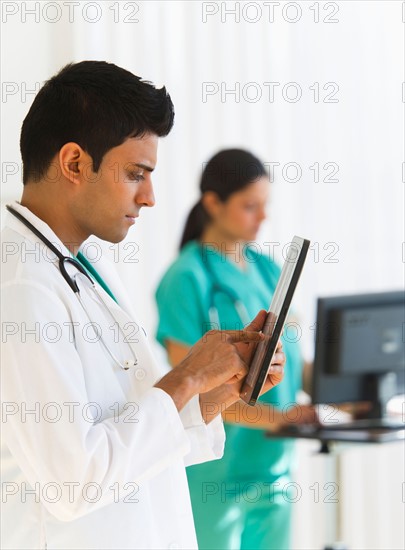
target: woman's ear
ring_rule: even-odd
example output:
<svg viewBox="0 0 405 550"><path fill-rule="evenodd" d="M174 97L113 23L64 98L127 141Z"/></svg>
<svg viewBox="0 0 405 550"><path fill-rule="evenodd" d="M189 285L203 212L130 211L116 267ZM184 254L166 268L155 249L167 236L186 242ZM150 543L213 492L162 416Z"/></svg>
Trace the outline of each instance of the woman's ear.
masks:
<svg viewBox="0 0 405 550"><path fill-rule="evenodd" d="M71 142L67 143L60 149L58 157L59 163L59 168L63 176L74 184L78 184L84 175L83 169L89 162L89 156L78 144Z"/></svg>
<svg viewBox="0 0 405 550"><path fill-rule="evenodd" d="M215 219L219 215L222 204L222 202L216 192L210 191L206 191L203 195L201 200L205 210L212 219Z"/></svg>

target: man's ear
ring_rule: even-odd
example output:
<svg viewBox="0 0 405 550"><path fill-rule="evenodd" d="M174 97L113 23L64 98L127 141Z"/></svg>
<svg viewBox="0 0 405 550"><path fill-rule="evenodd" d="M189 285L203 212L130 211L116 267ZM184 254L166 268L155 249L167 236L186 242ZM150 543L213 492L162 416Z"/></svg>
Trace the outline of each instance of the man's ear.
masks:
<svg viewBox="0 0 405 550"><path fill-rule="evenodd" d="M215 218L218 215L222 202L216 192L210 191L206 191L203 195L201 200L205 210L211 218Z"/></svg>
<svg viewBox="0 0 405 550"><path fill-rule="evenodd" d="M58 157L59 161L59 167L63 176L74 184L78 184L82 178L86 169L88 170L89 161L91 164L91 159L89 156L77 143L71 142L67 143L60 149Z"/></svg>

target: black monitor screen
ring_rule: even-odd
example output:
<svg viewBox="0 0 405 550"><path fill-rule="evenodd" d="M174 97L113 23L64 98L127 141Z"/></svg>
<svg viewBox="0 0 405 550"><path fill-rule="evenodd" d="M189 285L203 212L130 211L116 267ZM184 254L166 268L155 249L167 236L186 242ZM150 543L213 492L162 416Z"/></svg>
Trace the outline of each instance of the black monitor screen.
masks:
<svg viewBox="0 0 405 550"><path fill-rule="evenodd" d="M313 403L334 403L385 400L394 395L405 393L405 293L401 291L392 292L323 298L318 299L314 368L312 390Z"/></svg>

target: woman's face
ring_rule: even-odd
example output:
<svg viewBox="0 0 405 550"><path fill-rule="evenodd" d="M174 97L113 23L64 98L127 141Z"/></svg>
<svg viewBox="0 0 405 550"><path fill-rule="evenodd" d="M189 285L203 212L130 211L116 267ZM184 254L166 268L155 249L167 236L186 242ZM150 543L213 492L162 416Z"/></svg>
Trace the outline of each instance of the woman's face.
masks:
<svg viewBox="0 0 405 550"><path fill-rule="evenodd" d="M261 224L266 217L266 207L269 191L269 181L267 177L263 176L252 183L243 189L234 193L224 202L218 200L213 211L211 217L216 230L218 230L226 239L238 241L251 241L255 240Z"/></svg>

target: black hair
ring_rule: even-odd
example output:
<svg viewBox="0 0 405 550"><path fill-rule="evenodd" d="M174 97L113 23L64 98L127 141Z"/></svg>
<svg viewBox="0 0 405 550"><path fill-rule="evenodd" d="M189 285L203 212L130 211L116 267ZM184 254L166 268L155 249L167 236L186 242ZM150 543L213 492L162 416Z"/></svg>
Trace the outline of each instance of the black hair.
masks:
<svg viewBox="0 0 405 550"><path fill-rule="evenodd" d="M23 166L23 184L30 180L37 181L44 176L53 157L65 143L72 142L78 143L92 158L93 171L97 172L105 153L112 148L121 144L129 137L141 137L148 133L154 134L160 137L167 135L173 126L174 116L174 106L164 86L158 89L151 83L114 64L101 61L84 61L68 64L46 82L36 96L22 126L20 144Z"/></svg>
<svg viewBox="0 0 405 550"><path fill-rule="evenodd" d="M266 175L266 171L263 163L250 152L240 149L230 149L221 151L211 158L203 170L200 183L200 187L201 195L208 191L215 192L221 201L225 202L232 194L245 188L258 179ZM210 218L203 205L202 196L189 213L182 236L180 246L180 251L190 240L200 239L205 228L209 222Z"/></svg>

